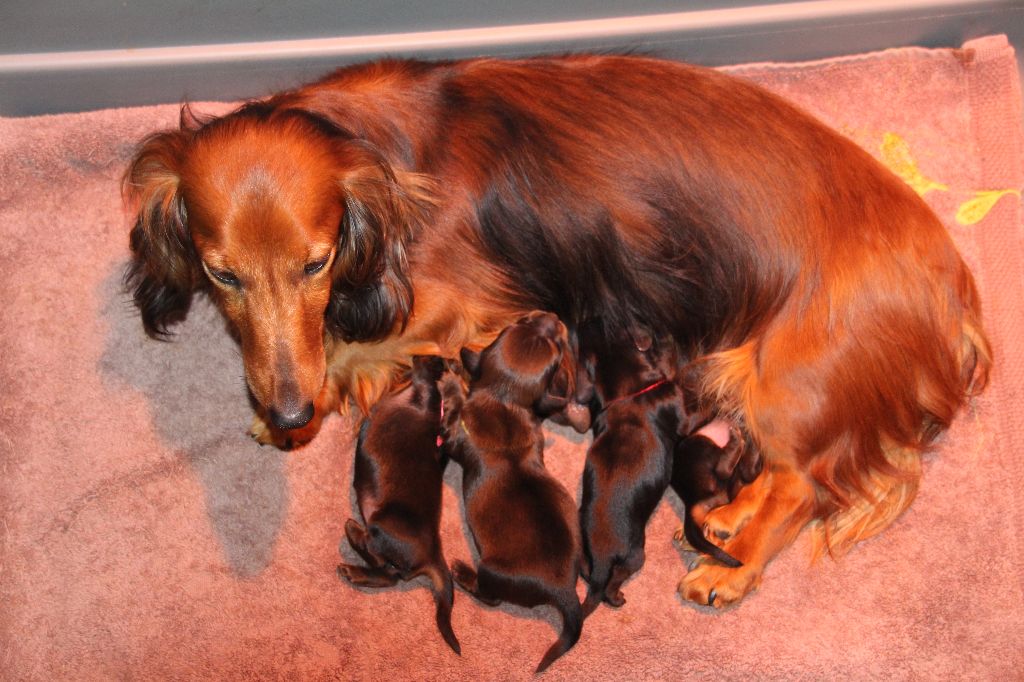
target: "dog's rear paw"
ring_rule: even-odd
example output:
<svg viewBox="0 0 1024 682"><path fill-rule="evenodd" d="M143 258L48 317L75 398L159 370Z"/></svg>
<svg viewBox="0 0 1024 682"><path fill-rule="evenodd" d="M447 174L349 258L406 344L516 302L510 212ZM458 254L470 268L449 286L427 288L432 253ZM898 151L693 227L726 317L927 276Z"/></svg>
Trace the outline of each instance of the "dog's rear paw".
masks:
<svg viewBox="0 0 1024 682"><path fill-rule="evenodd" d="M708 511L702 525L702 531L705 537L712 543L720 546L726 541L738 534L752 517L756 509L736 503L731 503Z"/></svg>
<svg viewBox="0 0 1024 682"><path fill-rule="evenodd" d="M701 605L708 605L717 608L723 608L738 602L760 586L762 575L760 568L747 565L737 568L732 568L710 563L700 563L687 573L678 584L678 591L682 598Z"/></svg>

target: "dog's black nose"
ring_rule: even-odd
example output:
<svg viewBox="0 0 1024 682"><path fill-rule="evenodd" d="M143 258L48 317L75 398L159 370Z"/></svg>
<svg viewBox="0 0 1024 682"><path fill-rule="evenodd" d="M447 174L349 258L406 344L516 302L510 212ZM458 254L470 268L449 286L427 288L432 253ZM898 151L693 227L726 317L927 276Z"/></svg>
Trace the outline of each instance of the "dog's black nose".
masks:
<svg viewBox="0 0 1024 682"><path fill-rule="evenodd" d="M274 408L269 409L271 419L274 425L280 429L284 430L288 430L300 428L308 424L314 414L314 407L313 403L308 403L302 410L295 412L287 412L283 413Z"/></svg>

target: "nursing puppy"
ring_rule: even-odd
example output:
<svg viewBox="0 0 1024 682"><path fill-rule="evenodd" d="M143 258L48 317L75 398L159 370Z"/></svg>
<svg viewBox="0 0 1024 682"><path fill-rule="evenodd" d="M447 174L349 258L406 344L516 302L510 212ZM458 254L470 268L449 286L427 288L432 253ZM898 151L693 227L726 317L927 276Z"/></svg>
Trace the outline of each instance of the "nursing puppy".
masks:
<svg viewBox="0 0 1024 682"><path fill-rule="evenodd" d="M507 328L479 356L463 351L463 364L473 379L462 408L445 413L450 456L462 465L466 520L481 560L476 570L459 560L452 567L456 583L485 604L508 602L526 607L548 604L558 609L564 624L558 640L549 648L536 669L540 673L578 641L584 620L575 588L580 566L580 540L574 498L544 469L542 419L565 407L574 379L565 326L552 313L533 312Z"/></svg>
<svg viewBox="0 0 1024 682"><path fill-rule="evenodd" d="M737 567L742 564L720 550L709 552L707 548L710 531L702 530L708 511L734 501L740 488L752 482L762 471L762 459L756 449L734 433L730 433L728 443L722 448L710 438L699 433L679 441L674 452L671 485L684 504L683 526L675 533L675 540L686 539L692 547L713 556L727 565Z"/></svg>
<svg viewBox="0 0 1024 682"><path fill-rule="evenodd" d="M674 381L679 360L670 339L653 340L645 330L605 329L601 323L594 321L584 324L579 333L580 374L576 399L588 401L593 419L594 439L586 458L580 516L588 593L583 605L584 616L591 614L602 600L616 607L625 603L620 586L644 564L645 527L672 479L675 444L709 419L686 406L682 389ZM739 566L739 562L701 536L691 544L730 566Z"/></svg>
<svg viewBox="0 0 1024 682"><path fill-rule="evenodd" d="M451 627L453 596L452 578L442 553L439 529L442 503L442 478L447 458L441 453L439 438L441 427L442 399L438 384L445 370L445 363L440 357L414 357L408 386L378 403L360 428L355 457L354 487L365 527L350 518L344 527L350 545L367 563L368 567L340 563L338 574L356 585L372 587L388 586L423 575L429 578L436 606L436 622L442 636L455 652L461 654L460 645Z"/></svg>

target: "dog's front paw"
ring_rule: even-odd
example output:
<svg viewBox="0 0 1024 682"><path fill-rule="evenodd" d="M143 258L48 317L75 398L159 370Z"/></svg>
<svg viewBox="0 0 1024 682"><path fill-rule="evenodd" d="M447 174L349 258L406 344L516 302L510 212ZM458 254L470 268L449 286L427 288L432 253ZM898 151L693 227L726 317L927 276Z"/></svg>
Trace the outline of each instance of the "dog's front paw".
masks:
<svg viewBox="0 0 1024 682"><path fill-rule="evenodd" d="M701 562L686 574L678 584L678 591L682 598L701 605L709 605L718 608L723 608L738 602L745 596L759 587L762 577L761 569L747 564L738 568L730 568L718 564Z"/></svg>

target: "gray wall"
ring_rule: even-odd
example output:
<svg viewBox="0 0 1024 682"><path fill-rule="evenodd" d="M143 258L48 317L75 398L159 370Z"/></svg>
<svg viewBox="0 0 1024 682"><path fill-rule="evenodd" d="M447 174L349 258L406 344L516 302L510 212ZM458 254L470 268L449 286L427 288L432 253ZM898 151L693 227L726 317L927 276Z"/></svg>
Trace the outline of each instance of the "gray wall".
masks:
<svg viewBox="0 0 1024 682"><path fill-rule="evenodd" d="M24 115L179 101L184 98L230 100L258 96L317 76L339 65L384 55L440 57L594 49L633 50L710 65L767 60L805 60L904 45L957 46L967 39L990 33L1007 33L1018 48L1024 45L1024 0L922 0L855 2L805 2L778 4L748 0L704 0L700 2L580 0L572 2L461 0L419 4L392 0L333 2L318 0L245 2L241 0L100 0L72 3L55 0L0 0L0 115ZM552 34L517 37L501 27L563 21ZM577 20L612 19L600 35L581 33ZM412 42L406 34L436 30L430 45ZM451 33L452 29L491 28L484 38ZM672 14L664 23L643 20L655 14ZM387 36L386 40L366 40L366 36Z"/></svg>

